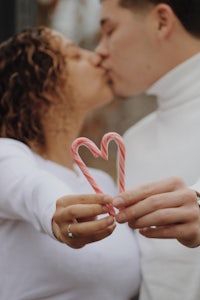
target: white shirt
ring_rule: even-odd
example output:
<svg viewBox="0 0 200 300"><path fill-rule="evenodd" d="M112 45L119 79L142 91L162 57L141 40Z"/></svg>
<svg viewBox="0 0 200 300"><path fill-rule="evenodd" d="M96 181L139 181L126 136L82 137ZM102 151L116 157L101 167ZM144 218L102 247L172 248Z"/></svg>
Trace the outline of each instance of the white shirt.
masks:
<svg viewBox="0 0 200 300"><path fill-rule="evenodd" d="M57 199L66 194L89 193L95 193L77 168L78 176L72 171L45 159L35 154L23 143L10 139L0 138L0 168L1 172L0 183L0 239L1 243L0 250L0 300L34 300L38 299L67 300L128 300L133 295L137 293L140 281L139 258L138 249L134 233L128 226L118 226L111 236L101 241L88 245L81 249L73 249L59 242L54 238L51 227L51 222L55 209L55 203ZM90 170L105 193L113 194L115 187L110 177L102 171Z"/></svg>
<svg viewBox="0 0 200 300"><path fill-rule="evenodd" d="M128 130L124 137L127 150L126 181L126 187L129 189L142 184L170 176L179 176L183 178L189 186L194 184L198 179L200 172L200 54L198 54L171 71L162 78L149 89L148 93L156 95L158 100L158 109ZM192 249L182 246L177 240L170 240L148 239L138 234L142 264L142 283L140 300L200 300L200 248ZM200 184L198 182L195 188L199 189Z"/></svg>

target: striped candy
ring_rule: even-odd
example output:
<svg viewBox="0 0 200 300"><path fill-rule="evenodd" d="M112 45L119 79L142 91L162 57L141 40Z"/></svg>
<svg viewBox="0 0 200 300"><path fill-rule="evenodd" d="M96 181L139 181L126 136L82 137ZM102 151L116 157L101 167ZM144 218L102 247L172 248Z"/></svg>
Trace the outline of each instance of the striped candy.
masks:
<svg viewBox="0 0 200 300"><path fill-rule="evenodd" d="M119 192L123 192L125 189L124 177L125 173L125 146L122 137L117 133L113 132L109 132L103 136L101 143L101 150L96 146L94 142L87 138L83 137L78 138L72 143L71 148L71 152L76 163L79 167L96 193L103 193L103 192L99 187L95 180L91 175L87 167L81 158L78 151L80 146L84 145L84 146L88 148L95 157L101 157L107 160L108 160L108 146L111 140L115 141L115 142L118 146L119 153L118 168L118 184ZM110 203L109 206L109 214L113 216L115 216L115 212L113 207Z"/></svg>

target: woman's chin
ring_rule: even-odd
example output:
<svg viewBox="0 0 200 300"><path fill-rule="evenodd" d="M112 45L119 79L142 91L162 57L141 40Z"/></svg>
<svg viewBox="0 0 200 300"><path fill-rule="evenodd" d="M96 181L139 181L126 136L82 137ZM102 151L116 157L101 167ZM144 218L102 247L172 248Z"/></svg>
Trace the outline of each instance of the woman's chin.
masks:
<svg viewBox="0 0 200 300"><path fill-rule="evenodd" d="M113 93L112 92L108 92L110 93L107 93L103 95L100 98L99 96L99 100L100 101L96 102L96 106L95 109L104 108L102 107L106 106L114 100L114 98L115 98Z"/></svg>
<svg viewBox="0 0 200 300"><path fill-rule="evenodd" d="M113 101L115 97L115 96L111 88L109 88L107 92L104 97L105 98L101 97L103 98L101 99L105 99L101 102L107 104Z"/></svg>

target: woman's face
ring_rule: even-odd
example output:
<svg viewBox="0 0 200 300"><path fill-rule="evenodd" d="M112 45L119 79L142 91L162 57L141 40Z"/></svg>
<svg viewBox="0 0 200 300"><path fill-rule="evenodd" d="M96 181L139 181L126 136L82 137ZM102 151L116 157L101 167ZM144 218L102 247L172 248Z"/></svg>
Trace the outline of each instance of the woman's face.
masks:
<svg viewBox="0 0 200 300"><path fill-rule="evenodd" d="M66 73L68 94L67 101L73 100L73 107L81 109L82 111L91 112L95 109L104 105L112 101L113 99L113 94L111 89L109 85L109 79L106 71L100 65L101 58L96 54L90 51L83 49L72 43L64 37L62 37L62 48L66 57ZM71 99L68 98L71 96Z"/></svg>

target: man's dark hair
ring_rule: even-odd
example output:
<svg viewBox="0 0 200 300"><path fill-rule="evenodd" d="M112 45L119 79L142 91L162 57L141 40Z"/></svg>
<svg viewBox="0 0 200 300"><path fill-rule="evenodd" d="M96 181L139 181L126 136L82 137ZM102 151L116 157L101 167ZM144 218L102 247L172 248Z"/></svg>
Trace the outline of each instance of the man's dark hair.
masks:
<svg viewBox="0 0 200 300"><path fill-rule="evenodd" d="M155 4L164 3L169 5L172 9L186 30L191 34L195 36L200 38L200 1L198 0L165 0L161 1L157 0L119 0L119 4L124 7L129 8L145 8L146 5L151 4Z"/></svg>

